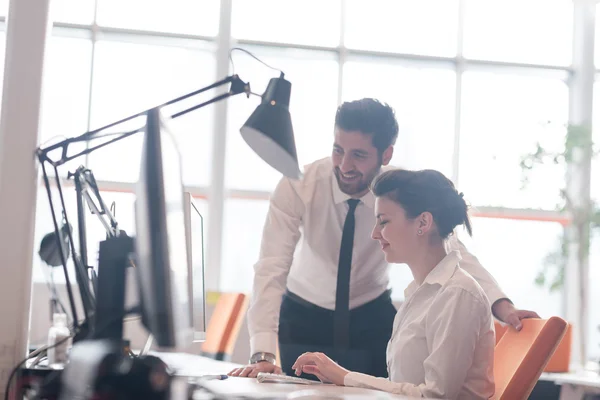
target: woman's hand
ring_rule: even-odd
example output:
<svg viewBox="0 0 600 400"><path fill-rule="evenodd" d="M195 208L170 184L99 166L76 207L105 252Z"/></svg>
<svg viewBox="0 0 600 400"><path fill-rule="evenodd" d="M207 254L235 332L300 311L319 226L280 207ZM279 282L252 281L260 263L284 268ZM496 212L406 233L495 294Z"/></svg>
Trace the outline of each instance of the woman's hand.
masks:
<svg viewBox="0 0 600 400"><path fill-rule="evenodd" d="M322 353L303 353L296 361L292 367L298 377L302 372L314 375L324 383L333 383L339 386L344 386L344 377L350 372L336 363L324 354Z"/></svg>

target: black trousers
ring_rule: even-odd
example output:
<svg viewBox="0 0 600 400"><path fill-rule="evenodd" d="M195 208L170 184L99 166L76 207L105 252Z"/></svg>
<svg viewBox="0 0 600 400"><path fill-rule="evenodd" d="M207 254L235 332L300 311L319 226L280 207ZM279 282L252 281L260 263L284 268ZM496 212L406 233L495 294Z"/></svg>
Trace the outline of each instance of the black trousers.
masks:
<svg viewBox="0 0 600 400"><path fill-rule="evenodd" d="M392 303L390 296L390 291L386 291L382 295L370 302L354 309L350 310L350 349L339 349L334 346L333 317L334 312L317 306L289 292L284 295L280 311L279 330L279 347L282 369L287 375L294 375L291 367L299 356L305 352L320 352L324 353L344 367L352 371L360 372L379 377L387 377L386 348L391 336L396 310ZM303 374L302 378L317 379L312 375Z"/></svg>

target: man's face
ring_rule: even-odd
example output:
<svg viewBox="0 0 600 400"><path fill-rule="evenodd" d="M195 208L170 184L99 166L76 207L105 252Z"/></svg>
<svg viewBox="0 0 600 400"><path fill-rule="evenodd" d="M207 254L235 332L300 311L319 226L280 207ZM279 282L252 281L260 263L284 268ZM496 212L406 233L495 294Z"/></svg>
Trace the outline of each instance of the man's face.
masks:
<svg viewBox="0 0 600 400"><path fill-rule="evenodd" d="M336 127L332 158L334 173L341 191L351 196L360 197L368 191L370 183L379 172L382 165L387 165L391 158L393 151L392 145L380 155L377 149L373 146L371 136L357 131L346 131Z"/></svg>

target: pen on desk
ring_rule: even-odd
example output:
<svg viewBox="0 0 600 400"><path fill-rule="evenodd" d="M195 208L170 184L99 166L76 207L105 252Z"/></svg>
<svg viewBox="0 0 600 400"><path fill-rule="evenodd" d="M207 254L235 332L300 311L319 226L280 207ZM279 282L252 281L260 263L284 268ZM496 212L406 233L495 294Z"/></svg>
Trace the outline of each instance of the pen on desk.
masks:
<svg viewBox="0 0 600 400"><path fill-rule="evenodd" d="M204 375L200 377L199 378L199 379L204 380L224 380L228 378L228 375Z"/></svg>

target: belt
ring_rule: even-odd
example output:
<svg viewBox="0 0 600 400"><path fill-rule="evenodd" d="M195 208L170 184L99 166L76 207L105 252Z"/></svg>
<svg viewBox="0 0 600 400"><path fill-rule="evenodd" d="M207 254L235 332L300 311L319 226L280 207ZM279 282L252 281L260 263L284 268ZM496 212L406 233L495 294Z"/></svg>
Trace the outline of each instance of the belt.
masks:
<svg viewBox="0 0 600 400"><path fill-rule="evenodd" d="M311 309L323 310L333 312L333 310L326 309L308 301L301 297L286 289L284 295L291 300L298 304ZM377 303L377 302L389 300L391 297L391 289L387 289L380 295L374 299L362 305L350 310L351 311L359 310L359 309L370 306Z"/></svg>

